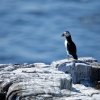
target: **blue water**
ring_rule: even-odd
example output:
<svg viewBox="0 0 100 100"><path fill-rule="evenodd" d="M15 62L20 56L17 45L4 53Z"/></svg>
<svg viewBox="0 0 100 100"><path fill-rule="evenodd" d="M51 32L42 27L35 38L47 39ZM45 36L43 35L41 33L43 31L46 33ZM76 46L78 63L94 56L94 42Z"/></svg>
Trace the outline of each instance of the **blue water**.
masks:
<svg viewBox="0 0 100 100"><path fill-rule="evenodd" d="M78 55L79 57L84 56L90 56L94 57L100 61L100 0L0 0L0 63L25 63L42 62L49 63L55 60L67 58L64 46L64 40L61 36L62 32L68 30L71 32L73 39L77 46L78 51Z"/></svg>

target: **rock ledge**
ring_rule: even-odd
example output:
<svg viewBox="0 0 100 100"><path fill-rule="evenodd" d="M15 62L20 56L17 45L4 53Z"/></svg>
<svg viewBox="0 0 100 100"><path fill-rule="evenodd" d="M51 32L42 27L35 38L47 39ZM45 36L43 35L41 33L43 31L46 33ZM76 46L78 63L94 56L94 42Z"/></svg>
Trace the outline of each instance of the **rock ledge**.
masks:
<svg viewBox="0 0 100 100"><path fill-rule="evenodd" d="M85 100L87 97L87 100L99 100L100 96L100 89L99 91L100 85L100 63L97 62L97 60L91 57L83 57L76 61L65 59L57 61L54 61L49 65L43 63L23 64L0 64L0 100L80 100Z"/></svg>

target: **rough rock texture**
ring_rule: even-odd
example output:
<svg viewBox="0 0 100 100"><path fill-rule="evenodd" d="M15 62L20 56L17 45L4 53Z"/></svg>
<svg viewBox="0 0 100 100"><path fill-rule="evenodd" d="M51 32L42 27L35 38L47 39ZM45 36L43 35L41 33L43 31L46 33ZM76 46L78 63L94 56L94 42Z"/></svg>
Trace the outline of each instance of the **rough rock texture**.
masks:
<svg viewBox="0 0 100 100"><path fill-rule="evenodd" d="M63 72L52 69L51 69L50 65L48 65L41 63L35 63L33 64L29 64L31 65L26 64L22 65L10 65L12 64L6 65L0 65L0 71L1 69L0 78L0 89L1 93L4 95L1 95L0 98L2 97L5 100L5 96L2 96L5 95L6 95L6 100L39 100L47 100L45 99L50 100L54 98L52 97L58 97L69 96L70 94L71 89L72 85L72 80L70 76L71 75L65 74Z"/></svg>
<svg viewBox="0 0 100 100"><path fill-rule="evenodd" d="M92 67L91 72L91 81L98 87L96 88L100 88L100 63L94 62L92 63L91 64Z"/></svg>
<svg viewBox="0 0 100 100"><path fill-rule="evenodd" d="M97 60L91 57L83 57L76 61L66 59L52 62L51 65L47 65L43 63L25 64L22 65L18 64L13 64L15 65L9 64L0 64L0 100L100 100L100 65L97 61Z"/></svg>
<svg viewBox="0 0 100 100"><path fill-rule="evenodd" d="M71 96L66 98L67 97L64 97L58 100L100 100L100 63L97 62L97 60L91 57L82 57L81 59L80 57L78 61L65 59L57 61L52 62L51 66L54 68L55 68L60 71L62 71L68 74L71 74L73 83L74 83L72 87ZM76 84L77 83L79 84Z"/></svg>
<svg viewBox="0 0 100 100"><path fill-rule="evenodd" d="M80 59L78 61L65 59L63 59L65 60L55 61L51 64L53 68L56 68L60 71L62 71L66 73L71 74L73 82L74 83L81 83L85 81L90 82L96 82L100 80L100 65L97 61L97 60L91 57L86 57L82 58L78 58Z"/></svg>

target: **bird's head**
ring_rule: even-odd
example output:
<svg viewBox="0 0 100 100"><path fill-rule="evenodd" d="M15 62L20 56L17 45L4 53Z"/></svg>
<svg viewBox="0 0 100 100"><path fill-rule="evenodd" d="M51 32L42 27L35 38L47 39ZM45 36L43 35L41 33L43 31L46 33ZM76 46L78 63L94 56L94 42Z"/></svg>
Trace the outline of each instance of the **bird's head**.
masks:
<svg viewBox="0 0 100 100"><path fill-rule="evenodd" d="M64 37L68 37L71 36L69 31L64 31L66 32L63 32L62 36Z"/></svg>

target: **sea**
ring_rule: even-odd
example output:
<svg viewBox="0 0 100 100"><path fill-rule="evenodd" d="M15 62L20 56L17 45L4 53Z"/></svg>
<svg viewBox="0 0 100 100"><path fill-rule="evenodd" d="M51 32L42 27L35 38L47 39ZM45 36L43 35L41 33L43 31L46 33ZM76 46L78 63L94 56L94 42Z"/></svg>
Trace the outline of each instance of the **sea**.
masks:
<svg viewBox="0 0 100 100"><path fill-rule="evenodd" d="M7 64L11 63L16 64L29 63L40 62L49 64L53 61L54 61L67 58L67 54L64 45L64 38L60 36L64 31L68 31L71 33L73 41L74 41L77 47L77 51L78 57L93 57L100 61L100 0L0 0L0 64Z"/></svg>

